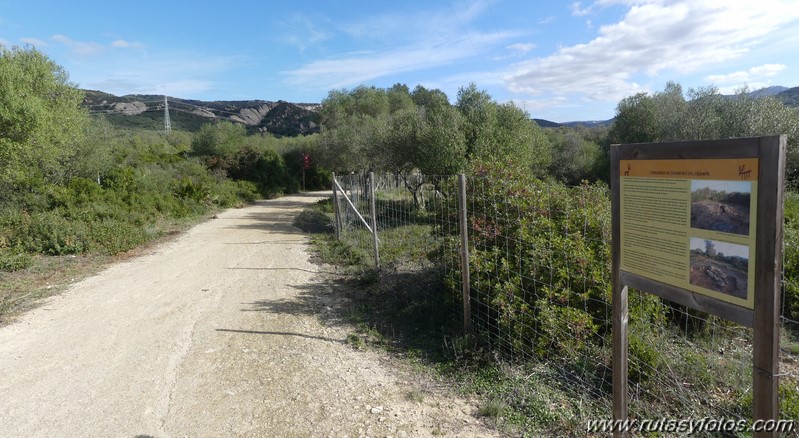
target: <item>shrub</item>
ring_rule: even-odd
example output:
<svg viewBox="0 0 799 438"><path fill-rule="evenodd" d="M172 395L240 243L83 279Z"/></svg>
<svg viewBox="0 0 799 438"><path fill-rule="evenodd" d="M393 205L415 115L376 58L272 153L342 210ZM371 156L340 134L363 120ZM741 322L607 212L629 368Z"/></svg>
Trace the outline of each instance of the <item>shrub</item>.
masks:
<svg viewBox="0 0 799 438"><path fill-rule="evenodd" d="M795 321L799 319L799 194L788 192L785 198L785 216L783 256L783 280L784 306L782 312L785 317Z"/></svg>
<svg viewBox="0 0 799 438"><path fill-rule="evenodd" d="M609 215L607 190L600 186L585 185L575 188L569 188L559 183L542 181L532 177L526 169L504 163L480 163L474 167L467 194L470 211L471 268L474 288L482 292L477 299L488 302L475 304L499 309L495 321L487 321L487 327L495 326L501 332L518 334L514 348L527 348L535 346L540 353L555 349L570 355L581 350L603 325L609 298Z"/></svg>
<svg viewBox="0 0 799 438"><path fill-rule="evenodd" d="M584 185L569 187L557 182L537 180L527 169L510 163L483 162L475 165L467 187L470 227L470 263L474 311L483 310L476 328L489 334L511 339L509 346L512 350L535 353L539 357L573 358L585 353L587 347L605 342L600 335L610 331L610 211L609 193L605 185ZM663 323L664 306L654 297L648 296L640 300L632 300L630 305L635 314L649 315L645 323L654 324ZM443 254L457 265L457 247L444 245ZM642 360L650 362L645 351L641 351ZM444 211L457 212L457 207L453 205ZM457 218L451 217L444 220L457 223ZM457 284L458 280L452 277L448 284ZM450 196L450 202L456 203L455 196Z"/></svg>
<svg viewBox="0 0 799 438"><path fill-rule="evenodd" d="M27 268L33 264L33 258L30 254L20 251L14 250L0 249L0 271L11 272Z"/></svg>
<svg viewBox="0 0 799 438"><path fill-rule="evenodd" d="M87 246L87 250L99 253L111 254L112 255L130 250L156 236L148 233L144 227L121 221L109 220L91 224L90 239Z"/></svg>

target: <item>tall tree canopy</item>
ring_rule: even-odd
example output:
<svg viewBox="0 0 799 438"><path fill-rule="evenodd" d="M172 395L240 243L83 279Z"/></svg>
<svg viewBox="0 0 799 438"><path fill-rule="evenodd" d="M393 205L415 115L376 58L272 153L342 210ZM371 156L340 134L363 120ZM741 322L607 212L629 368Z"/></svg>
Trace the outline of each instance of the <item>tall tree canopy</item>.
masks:
<svg viewBox="0 0 799 438"><path fill-rule="evenodd" d="M745 87L733 96L722 96L715 87L692 89L684 94L679 84L670 81L662 91L651 94L641 93L621 100L616 108L616 118L609 134L612 143L624 143L696 140L788 134L787 163L787 177L794 184L799 183L799 110L785 105L773 97L753 97Z"/></svg>
<svg viewBox="0 0 799 438"><path fill-rule="evenodd" d="M80 107L84 94L69 82L67 73L42 53L31 47L6 49L0 45L0 192L7 192L20 184L32 184L38 180L59 178L58 165L73 153L72 146L79 142L88 120L87 114Z"/></svg>

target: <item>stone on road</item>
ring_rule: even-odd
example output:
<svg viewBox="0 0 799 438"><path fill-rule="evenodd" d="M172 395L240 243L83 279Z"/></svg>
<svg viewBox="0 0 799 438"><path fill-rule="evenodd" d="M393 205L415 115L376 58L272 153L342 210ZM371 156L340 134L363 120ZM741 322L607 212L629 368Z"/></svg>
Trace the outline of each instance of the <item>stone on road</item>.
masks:
<svg viewBox="0 0 799 438"><path fill-rule="evenodd" d="M321 316L326 306L335 305L334 289L308 257L306 236L291 225L294 215L325 194L290 196L224 212L143 256L110 267L100 274L86 279L0 330L0 437L108 436L121 437L224 436L493 436L474 417L474 404L432 391L421 401L412 401L409 392L420 391L420 379L377 352L356 350L346 343L348 326Z"/></svg>

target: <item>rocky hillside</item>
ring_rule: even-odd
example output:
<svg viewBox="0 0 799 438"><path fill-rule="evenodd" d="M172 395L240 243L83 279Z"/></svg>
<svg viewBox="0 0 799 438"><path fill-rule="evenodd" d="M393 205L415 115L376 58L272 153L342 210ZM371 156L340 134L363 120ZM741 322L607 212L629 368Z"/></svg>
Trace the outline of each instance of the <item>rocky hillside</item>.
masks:
<svg viewBox="0 0 799 438"><path fill-rule="evenodd" d="M243 101L217 101L209 102L168 97L171 127L176 130L195 131L203 124L219 120L225 120L246 125L250 132L267 132L281 136L294 136L314 133L319 131L318 104L295 103L257 100ZM164 97L157 95L135 95L117 96L99 91L85 90L84 106L94 115L103 115L115 125L127 128L161 130L164 125Z"/></svg>

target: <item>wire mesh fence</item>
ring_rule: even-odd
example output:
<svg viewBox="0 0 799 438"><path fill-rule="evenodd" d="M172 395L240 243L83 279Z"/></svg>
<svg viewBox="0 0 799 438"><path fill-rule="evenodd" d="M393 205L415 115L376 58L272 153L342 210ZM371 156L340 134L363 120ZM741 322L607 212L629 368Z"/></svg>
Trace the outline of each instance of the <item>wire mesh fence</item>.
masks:
<svg viewBox="0 0 799 438"><path fill-rule="evenodd" d="M538 373L570 398L570 406L560 406L575 412L612 412L612 317L610 275L610 213L608 189L598 186L569 187L530 179L498 178L496 173L469 177L465 197L468 248L460 247L458 191L455 176L405 175L388 174L374 176L372 196L368 175L346 175L336 178L348 200L338 197L340 239L371 257L374 239L367 227L374 215L382 265L386 269L416 270L433 269L444 278L453 302L448 309L461 312L462 251L468 249L469 291L468 315L474 336L506 360L534 364ZM629 299L629 381L630 416L636 418L720 418L751 421L752 407L752 330L663 300L651 294L632 290ZM781 377L788 394L799 394L799 324L782 312ZM370 213L370 195L375 199L375 213Z"/></svg>

